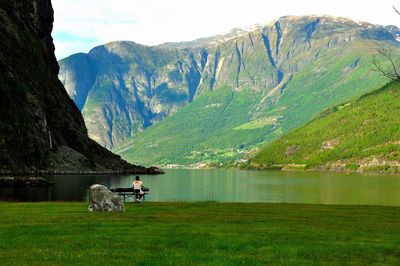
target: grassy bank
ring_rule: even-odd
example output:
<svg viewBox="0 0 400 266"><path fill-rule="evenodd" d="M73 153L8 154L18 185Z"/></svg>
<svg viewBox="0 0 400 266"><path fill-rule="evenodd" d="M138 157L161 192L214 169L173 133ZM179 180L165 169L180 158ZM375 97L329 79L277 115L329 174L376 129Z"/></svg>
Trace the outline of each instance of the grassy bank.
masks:
<svg viewBox="0 0 400 266"><path fill-rule="evenodd" d="M0 203L0 260L3 265L104 265L113 264L144 265L246 265L277 264L308 264L312 263L341 264L400 264L400 208L390 207L258 204L170 203L127 204L125 213L88 213L86 203Z"/></svg>
<svg viewBox="0 0 400 266"><path fill-rule="evenodd" d="M357 100L342 104L328 110L315 120L268 145L257 154L252 160L252 165L259 168L267 168L272 165L281 165L285 167L292 165L302 165L308 169L343 171L374 172L399 172L400 166L400 118L399 114L400 106L400 82L393 82L380 89L366 95Z"/></svg>

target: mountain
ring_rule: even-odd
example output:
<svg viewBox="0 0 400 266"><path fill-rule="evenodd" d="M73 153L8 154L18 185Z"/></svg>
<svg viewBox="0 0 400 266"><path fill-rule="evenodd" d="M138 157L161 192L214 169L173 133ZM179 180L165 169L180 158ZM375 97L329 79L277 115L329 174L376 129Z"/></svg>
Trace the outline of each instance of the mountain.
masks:
<svg viewBox="0 0 400 266"><path fill-rule="evenodd" d="M94 48L89 54L77 54L60 61L61 68L59 76L65 87L83 113L91 137L107 148L112 148L120 144L127 138L159 121L173 113L181 107L193 100L199 77L199 72L202 67L202 51L197 51L193 53L166 48L148 47L130 42L117 42Z"/></svg>
<svg viewBox="0 0 400 266"><path fill-rule="evenodd" d="M388 32L392 34L394 38L398 41L400 40L400 30L397 26L391 25L387 26L385 28Z"/></svg>
<svg viewBox="0 0 400 266"><path fill-rule="evenodd" d="M95 48L87 54L74 55L60 61L61 70L59 76L69 93L81 109L91 136L107 148L112 148L127 160L144 163L171 164L186 164L224 162L235 160L257 147L271 141L310 120L323 109L363 94L384 85L387 81L374 71L371 63L379 47L385 47L396 52L400 51L396 38L396 29L352 21L344 18L305 16L301 17L284 17L265 26L256 26L251 29L236 29L227 34L185 43L168 43L153 47L149 47L129 42L116 42Z"/></svg>
<svg viewBox="0 0 400 266"><path fill-rule="evenodd" d="M0 173L35 173L39 171L52 172L79 172L83 171L106 172L148 172L144 167L135 166L128 163L104 148L89 138L82 115L63 87L57 76L59 68L54 53L54 47L51 35L53 20L53 10L50 0L34 0L30 1L0 0L0 75Z"/></svg>
<svg viewBox="0 0 400 266"><path fill-rule="evenodd" d="M319 170L372 172L382 171L398 172L400 168L400 83L393 82L380 89L365 95L356 100L347 102L328 109L316 119L304 126L297 129L259 151L251 161L252 167L261 168L277 167L292 168L301 168Z"/></svg>

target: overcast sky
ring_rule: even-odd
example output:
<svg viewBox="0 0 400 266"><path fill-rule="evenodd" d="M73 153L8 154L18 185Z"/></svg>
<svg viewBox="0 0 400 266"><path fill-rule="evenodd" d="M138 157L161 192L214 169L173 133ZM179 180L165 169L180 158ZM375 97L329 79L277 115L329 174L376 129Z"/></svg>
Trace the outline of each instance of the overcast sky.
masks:
<svg viewBox="0 0 400 266"><path fill-rule="evenodd" d="M56 47L56 57L60 59L78 52L87 52L95 46L118 40L130 40L141 44L152 45L173 41L186 41L209 36L226 32L232 28L250 26L257 23L265 24L284 15L306 15L310 14L340 16L385 25L400 25L400 16L393 12L392 5L400 6L400 1L386 0L355 1L351 0L278 0L273 1L263 0L122 0L53 0L55 19L53 34Z"/></svg>

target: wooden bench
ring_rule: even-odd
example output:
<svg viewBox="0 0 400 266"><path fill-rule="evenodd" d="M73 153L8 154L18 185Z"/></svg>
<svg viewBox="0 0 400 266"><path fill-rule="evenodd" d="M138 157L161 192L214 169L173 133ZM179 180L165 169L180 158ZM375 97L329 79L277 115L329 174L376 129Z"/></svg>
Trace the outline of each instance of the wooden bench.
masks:
<svg viewBox="0 0 400 266"><path fill-rule="evenodd" d="M119 196L122 196L125 202L127 198L133 198L135 201L136 197L136 193L134 189L132 188L112 188L114 189L110 189L110 191L115 193ZM144 188L141 190L145 193L140 195L142 195L142 198L144 202L145 200L145 195L147 195L149 191L149 189L148 188Z"/></svg>

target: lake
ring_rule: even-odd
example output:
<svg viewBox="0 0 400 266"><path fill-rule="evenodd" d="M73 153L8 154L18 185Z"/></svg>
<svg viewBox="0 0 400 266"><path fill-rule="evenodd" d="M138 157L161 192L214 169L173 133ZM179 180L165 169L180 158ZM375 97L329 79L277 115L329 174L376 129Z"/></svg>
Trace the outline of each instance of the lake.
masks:
<svg viewBox="0 0 400 266"><path fill-rule="evenodd" d="M400 206L400 174L357 174L265 171L219 169L199 170L179 169L167 169L165 175L141 176L145 186L151 189L145 201L201 201L232 202L295 203L366 205L377 205ZM67 175L48 177L55 182L55 187L43 188L0 188L0 200L15 201L87 201L87 188L94 183L102 184L110 188L121 187L130 187L135 176L90 176Z"/></svg>

